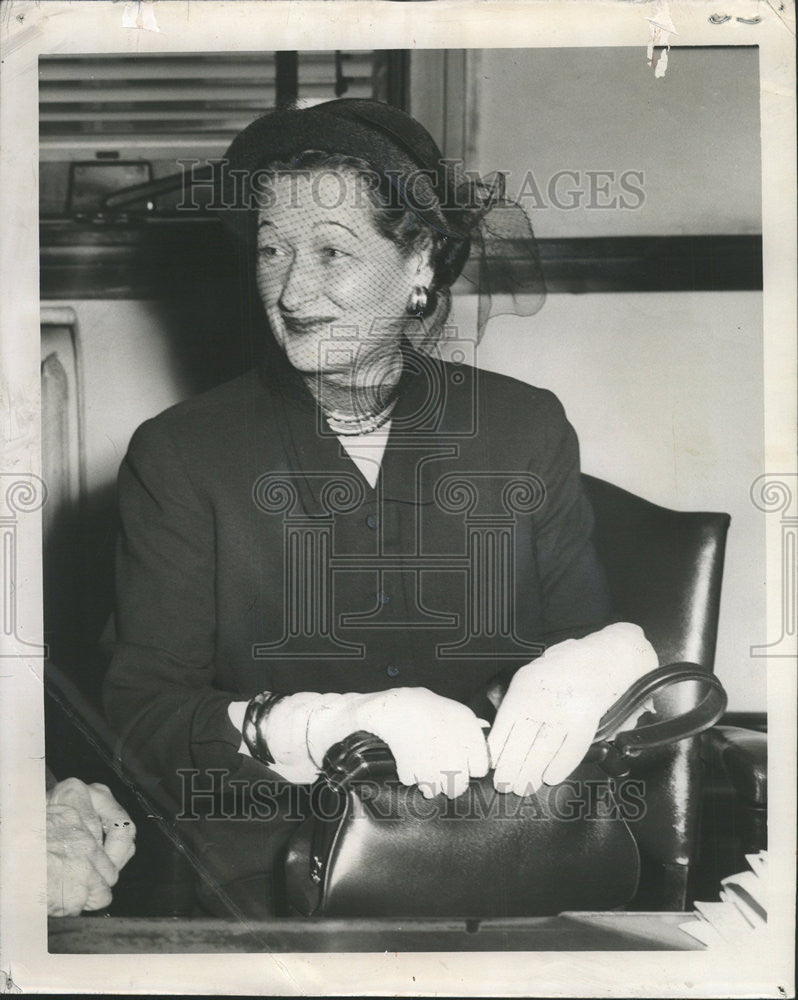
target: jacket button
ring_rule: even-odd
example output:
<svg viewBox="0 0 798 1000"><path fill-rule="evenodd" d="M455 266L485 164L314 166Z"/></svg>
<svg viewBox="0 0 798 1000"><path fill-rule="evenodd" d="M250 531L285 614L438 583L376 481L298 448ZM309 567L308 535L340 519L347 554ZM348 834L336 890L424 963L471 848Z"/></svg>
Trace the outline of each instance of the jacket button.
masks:
<svg viewBox="0 0 798 1000"><path fill-rule="evenodd" d="M377 599L379 604L384 605L388 603L390 599L388 595L384 592L381 591L377 593Z"/></svg>
<svg viewBox="0 0 798 1000"><path fill-rule="evenodd" d="M386 672L389 677L394 678L398 676L400 672L399 668L395 665L391 665L386 668Z"/></svg>
<svg viewBox="0 0 798 1000"><path fill-rule="evenodd" d="M377 527L377 516L373 514L369 514L366 519L366 523L369 528L374 529Z"/></svg>

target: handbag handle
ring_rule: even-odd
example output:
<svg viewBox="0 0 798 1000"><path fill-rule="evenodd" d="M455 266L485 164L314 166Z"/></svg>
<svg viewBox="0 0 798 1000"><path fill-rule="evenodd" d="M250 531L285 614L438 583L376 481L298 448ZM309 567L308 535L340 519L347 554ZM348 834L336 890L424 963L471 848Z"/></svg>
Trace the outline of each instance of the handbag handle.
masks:
<svg viewBox="0 0 798 1000"><path fill-rule="evenodd" d="M726 709L727 695L718 678L694 663L680 662L657 668L637 680L610 708L601 718L597 732L586 759L600 764L607 772L620 777L628 773L630 759L640 755L643 751L665 746L700 734L717 723ZM701 699L692 709L677 716L616 733L611 741L606 738L656 693L686 681L697 681L706 686Z"/></svg>
<svg viewBox="0 0 798 1000"><path fill-rule="evenodd" d="M646 674L629 687L601 718L595 737L584 760L598 764L609 774L620 778L629 773L631 759L647 750L665 746L697 735L712 727L722 716L727 704L726 693L717 677L693 663L679 662L658 668ZM339 789L356 781L395 775L395 761L388 745L371 733L360 731L350 735L330 748L323 761L322 776L328 785ZM704 685L704 692L698 704L685 713L617 733L610 741L608 737L656 693L686 681L697 681Z"/></svg>

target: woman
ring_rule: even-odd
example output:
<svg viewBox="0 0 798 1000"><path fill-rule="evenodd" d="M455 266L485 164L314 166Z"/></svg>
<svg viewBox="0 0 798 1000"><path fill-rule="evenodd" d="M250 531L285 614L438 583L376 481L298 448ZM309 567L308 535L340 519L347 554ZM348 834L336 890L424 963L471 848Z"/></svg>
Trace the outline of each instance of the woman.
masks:
<svg viewBox="0 0 798 1000"><path fill-rule="evenodd" d="M270 775L284 788L312 783L330 746L354 730L372 731L389 743L402 782L455 797L492 766L498 789L519 795L564 779L583 757L602 714L634 679L658 665L639 627L610 621L605 584L591 544L592 516L580 484L577 440L557 399L547 391L435 357L434 346L448 314L450 287L476 249L479 267L499 259L514 285L534 264L528 222L499 192L459 175L418 122L392 107L368 101L339 100L310 109L277 111L248 126L229 149L219 191L225 217L253 274L268 324L266 358L257 370L146 422L133 438L118 481L123 528L117 561L117 647L105 687L106 707L126 751L179 795L179 772L227 772L243 785ZM209 849L208 865L223 884L272 868L293 819L280 809L273 823L238 825L233 850ZM479 714L480 694L499 671L515 673L489 734Z"/></svg>

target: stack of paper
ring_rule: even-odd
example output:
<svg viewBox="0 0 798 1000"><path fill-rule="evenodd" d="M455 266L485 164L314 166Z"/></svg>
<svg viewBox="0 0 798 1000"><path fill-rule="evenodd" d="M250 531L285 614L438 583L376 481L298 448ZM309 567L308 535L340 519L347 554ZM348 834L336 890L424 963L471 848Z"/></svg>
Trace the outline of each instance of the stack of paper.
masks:
<svg viewBox="0 0 798 1000"><path fill-rule="evenodd" d="M745 855L751 870L726 877L721 881L720 902L695 902L695 913L700 919L679 925L681 929L706 945L733 944L743 941L766 926L768 885L767 852L763 851L753 855Z"/></svg>

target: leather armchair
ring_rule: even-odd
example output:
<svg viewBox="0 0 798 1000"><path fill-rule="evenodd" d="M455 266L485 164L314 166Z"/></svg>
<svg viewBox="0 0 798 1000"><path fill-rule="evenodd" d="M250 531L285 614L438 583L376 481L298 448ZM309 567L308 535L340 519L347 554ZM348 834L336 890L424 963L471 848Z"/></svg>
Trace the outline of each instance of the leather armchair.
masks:
<svg viewBox="0 0 798 1000"><path fill-rule="evenodd" d="M709 672L713 671L726 535L731 520L726 513L674 511L649 502L607 482L585 475L584 482L596 516L595 543L607 574L616 615L642 626L663 663L689 661ZM675 744L665 753L649 754L638 762L633 776L646 781L646 814L633 828L643 857L643 876L635 906L642 909L683 910L689 902L689 876L697 854L704 763L701 742L707 740L742 800L747 803L750 820L745 842L762 847L766 802L766 748L762 734L721 726L704 735ZM670 714L690 710L697 698L697 685L682 685L667 694L655 707Z"/></svg>

